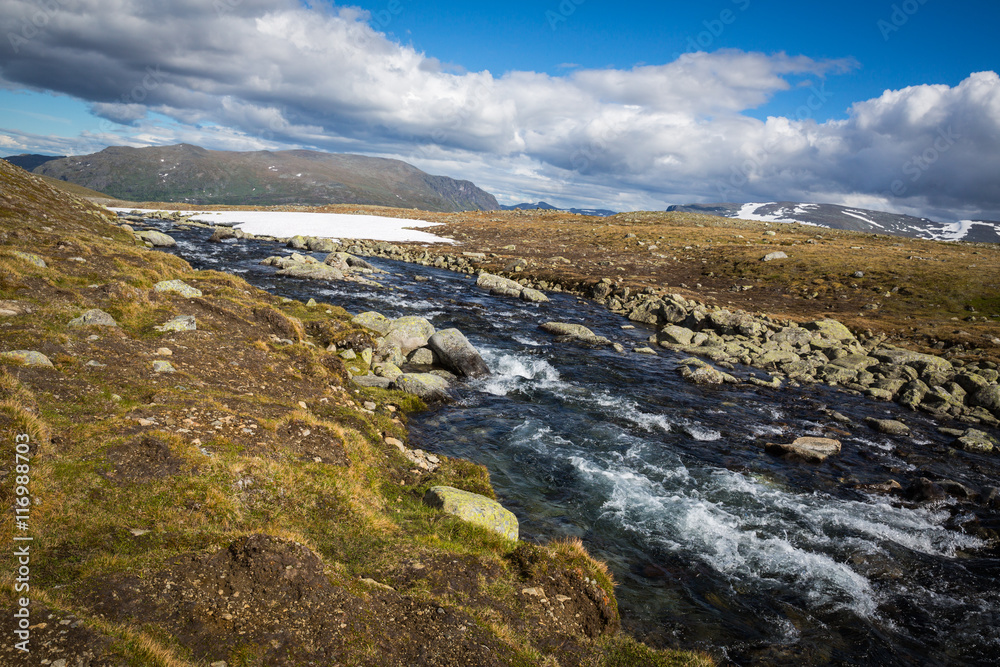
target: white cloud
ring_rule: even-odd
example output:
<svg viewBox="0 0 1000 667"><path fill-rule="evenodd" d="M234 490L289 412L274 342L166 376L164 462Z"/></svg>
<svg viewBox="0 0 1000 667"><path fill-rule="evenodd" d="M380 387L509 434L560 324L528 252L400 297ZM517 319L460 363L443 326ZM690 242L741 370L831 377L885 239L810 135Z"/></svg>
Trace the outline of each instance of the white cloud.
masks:
<svg viewBox="0 0 1000 667"><path fill-rule="evenodd" d="M800 89L808 104L824 105L823 76L850 70L855 62L728 50L685 55L668 64L597 70L570 69L563 77L534 72L466 72L442 67L436 59L393 41L367 24L368 14L355 8L320 5L310 10L294 0L230 0L151 3L138 0L51 0L45 26L23 43L0 39L0 86L50 90L87 100L96 115L130 127L108 123L70 142L43 137L36 146L162 143L182 141L223 149L306 147L398 157L430 171L470 179L505 200L543 198L623 208L656 208L687 201L799 199L803 200L884 201L887 206L927 211L974 210L1000 218L1000 192L992 175L1000 172L1000 80L994 72L974 74L957 86L916 86L854 104L847 119L819 124L806 117L759 120L744 114L804 77L821 83L814 93ZM32 0L0 0L0 17L15 27L38 9Z"/></svg>

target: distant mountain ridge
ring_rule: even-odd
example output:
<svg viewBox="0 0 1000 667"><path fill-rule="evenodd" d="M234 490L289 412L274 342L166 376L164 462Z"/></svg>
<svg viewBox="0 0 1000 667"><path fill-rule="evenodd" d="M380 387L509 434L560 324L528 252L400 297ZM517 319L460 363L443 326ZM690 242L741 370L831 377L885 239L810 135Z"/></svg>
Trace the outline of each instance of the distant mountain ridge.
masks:
<svg viewBox="0 0 1000 667"><path fill-rule="evenodd" d="M834 229L840 229L936 240L1000 243L1000 221L968 220L955 223L945 223L917 217L859 208L828 204L785 202L764 203L728 203L673 205L665 210L700 213L725 217L785 223L798 223Z"/></svg>
<svg viewBox="0 0 1000 667"><path fill-rule="evenodd" d="M43 164L48 162L66 157L67 156L53 156L37 154L18 154L20 155L9 156L4 158L6 161L27 171L32 171Z"/></svg>
<svg viewBox="0 0 1000 667"><path fill-rule="evenodd" d="M187 144L141 148L111 147L90 155L68 157L47 161L35 168L33 172L87 187L123 200L181 202L196 205L222 204L229 205L319 205L345 203L421 209L431 211L494 210L500 208L495 198L469 181L428 174L401 160L303 150L236 152L210 150Z"/></svg>
<svg viewBox="0 0 1000 667"><path fill-rule="evenodd" d="M533 210L537 209L558 211L590 216L607 217L617 214L617 212L605 209L564 208L556 207L543 201L535 203L521 203L513 205L501 205L500 210Z"/></svg>

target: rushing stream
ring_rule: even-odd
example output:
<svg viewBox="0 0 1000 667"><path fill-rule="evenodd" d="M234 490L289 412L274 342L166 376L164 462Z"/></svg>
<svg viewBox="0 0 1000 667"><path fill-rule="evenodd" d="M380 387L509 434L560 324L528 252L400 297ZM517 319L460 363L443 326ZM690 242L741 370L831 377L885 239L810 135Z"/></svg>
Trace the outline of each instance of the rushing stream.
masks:
<svg viewBox="0 0 1000 667"><path fill-rule="evenodd" d="M494 375L459 386L457 401L411 417L413 446L485 464L501 501L519 517L523 538L537 540L578 535L593 554L612 565L625 627L649 643L703 649L732 664L994 665L1000 663L1000 557L963 526L994 520L995 513L950 499L917 505L858 488L895 479L905 487L920 477L954 480L974 489L1000 484L998 458L953 449L928 416L820 386L775 391L746 386L703 387L687 383L676 371L682 356L660 349L656 357L556 342L537 325L549 320L581 323L629 348L644 346L651 328L622 329L630 323L593 303L563 294L551 294L551 303L536 305L487 294L466 275L372 258L368 261L390 273L379 277L386 289L279 278L259 260L290 251L274 244L246 241L206 244L207 230L180 231L156 222L180 242L176 251L196 267L236 272L255 285L287 297L333 302L354 313L372 309L389 316L420 315L439 328L459 327L481 351ZM764 442L785 442L802 435L837 437L843 442L843 453L817 465L787 462L763 453ZM863 425L865 416L902 419L913 429L908 437L882 435ZM847 425L830 418L831 408L851 418Z"/></svg>

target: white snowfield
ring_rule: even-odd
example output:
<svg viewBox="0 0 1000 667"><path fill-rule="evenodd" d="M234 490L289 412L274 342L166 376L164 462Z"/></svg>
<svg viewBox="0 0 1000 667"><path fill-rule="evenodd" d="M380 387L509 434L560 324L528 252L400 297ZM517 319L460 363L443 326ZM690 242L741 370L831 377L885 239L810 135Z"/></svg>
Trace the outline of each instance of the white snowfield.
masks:
<svg viewBox="0 0 1000 667"><path fill-rule="evenodd" d="M422 220L396 218L368 215L300 212L258 211L210 211L188 210L179 212L197 221L235 227L252 234L284 238L299 235L338 239L362 239L392 242L441 243L454 244L454 240L414 229L437 226L441 224ZM150 213L158 209L143 209L114 208L115 211Z"/></svg>

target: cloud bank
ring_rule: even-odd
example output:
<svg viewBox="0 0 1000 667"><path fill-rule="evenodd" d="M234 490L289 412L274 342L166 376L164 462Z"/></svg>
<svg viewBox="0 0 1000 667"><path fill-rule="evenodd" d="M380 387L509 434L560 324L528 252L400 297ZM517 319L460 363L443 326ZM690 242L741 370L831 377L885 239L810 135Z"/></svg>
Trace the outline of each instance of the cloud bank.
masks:
<svg viewBox="0 0 1000 667"><path fill-rule="evenodd" d="M952 218L1000 215L1000 79L995 72L974 73L957 86L925 85L885 92L881 97L853 104L844 120L816 123L811 116L832 101L824 77L853 69L853 61L731 51L687 54L670 63L622 69L574 70L562 76L525 72L450 72L432 57L395 42L373 28L387 22L355 8L318 5L308 9L295 0L178 0L163 3L129 0L0 0L0 14L9 31L0 42L0 87L52 91L85 100L102 122L80 137L64 140L7 132L0 142L11 153L15 147L83 152L112 144L144 145L189 142L212 148L247 150L303 147L397 157L435 173L470 179L507 201L544 198L616 208L661 208L667 203L790 199L862 205ZM803 101L794 117L753 118L746 113L789 89Z"/></svg>

